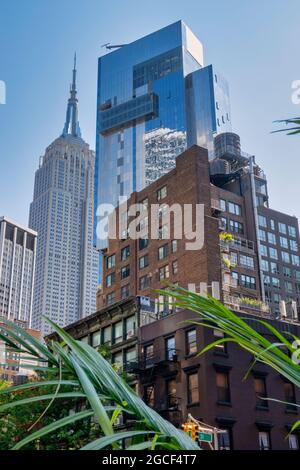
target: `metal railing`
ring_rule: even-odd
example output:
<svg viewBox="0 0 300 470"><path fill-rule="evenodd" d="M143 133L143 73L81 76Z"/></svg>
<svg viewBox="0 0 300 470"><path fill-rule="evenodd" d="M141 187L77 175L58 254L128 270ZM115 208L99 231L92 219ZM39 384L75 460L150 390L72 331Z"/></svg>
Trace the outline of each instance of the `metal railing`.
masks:
<svg viewBox="0 0 300 470"><path fill-rule="evenodd" d="M223 302L224 300L224 305L235 311L243 312L262 316L268 318L270 318L270 310L269 306L265 303L263 302L262 301L260 305L254 305L246 302L241 299L241 300L237 297L228 295L224 295Z"/></svg>

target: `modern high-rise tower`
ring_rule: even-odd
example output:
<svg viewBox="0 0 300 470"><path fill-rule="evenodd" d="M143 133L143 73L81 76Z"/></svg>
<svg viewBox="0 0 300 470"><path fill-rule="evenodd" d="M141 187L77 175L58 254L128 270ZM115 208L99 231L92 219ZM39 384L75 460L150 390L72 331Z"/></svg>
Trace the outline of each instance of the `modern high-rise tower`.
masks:
<svg viewBox="0 0 300 470"><path fill-rule="evenodd" d="M41 159L39 168L36 172L33 201L30 208L29 226L38 232L36 271L32 325L46 335L51 329L42 316L49 317L59 325L64 326L95 311L98 268L98 256L93 245L94 201L94 180L95 154L81 137L78 116L76 81L76 57L75 57L73 77L67 109L65 125L61 136L47 147L45 154Z"/></svg>
<svg viewBox="0 0 300 470"><path fill-rule="evenodd" d="M213 138L218 133L231 130L230 106L227 82L210 66L204 68L202 44L193 33L181 20L160 30L119 48L99 58L98 73L97 139L96 150L95 193L95 206L106 203L116 206L120 197L127 197L134 191L139 191L175 167L175 158L188 147L197 144L207 148L212 155L213 149Z"/></svg>

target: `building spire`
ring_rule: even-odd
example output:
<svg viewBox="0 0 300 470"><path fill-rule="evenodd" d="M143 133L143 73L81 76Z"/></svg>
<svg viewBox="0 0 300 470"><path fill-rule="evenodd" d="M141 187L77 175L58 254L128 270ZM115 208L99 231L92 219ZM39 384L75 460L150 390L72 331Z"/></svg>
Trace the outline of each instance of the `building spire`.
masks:
<svg viewBox="0 0 300 470"><path fill-rule="evenodd" d="M81 133L79 125L78 116L78 104L76 84L76 76L77 72L76 65L76 53L75 51L74 59L73 76L72 83L70 89L70 97L68 100L67 110L66 115L66 119L62 135L64 136L71 135L75 137L81 137Z"/></svg>

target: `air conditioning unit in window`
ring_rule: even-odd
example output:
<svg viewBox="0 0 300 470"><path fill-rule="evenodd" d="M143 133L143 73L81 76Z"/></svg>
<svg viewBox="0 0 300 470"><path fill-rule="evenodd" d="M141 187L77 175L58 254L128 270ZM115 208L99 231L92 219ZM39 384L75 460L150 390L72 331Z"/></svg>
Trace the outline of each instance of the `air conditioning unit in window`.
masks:
<svg viewBox="0 0 300 470"><path fill-rule="evenodd" d="M296 301L293 301L291 302L292 316L294 320L298 320L298 316L297 305Z"/></svg>
<svg viewBox="0 0 300 470"><path fill-rule="evenodd" d="M127 334L127 338L130 338L134 336L135 335L135 331L132 329L128 331Z"/></svg>
<svg viewBox="0 0 300 470"><path fill-rule="evenodd" d="M281 318L287 318L286 302L282 300L281 299L279 306L280 310L280 314Z"/></svg>

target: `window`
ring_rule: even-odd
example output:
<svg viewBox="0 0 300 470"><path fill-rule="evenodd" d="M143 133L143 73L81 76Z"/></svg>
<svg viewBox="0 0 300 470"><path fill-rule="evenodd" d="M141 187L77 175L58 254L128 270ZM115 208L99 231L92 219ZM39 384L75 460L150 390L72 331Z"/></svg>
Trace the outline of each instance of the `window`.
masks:
<svg viewBox="0 0 300 470"><path fill-rule="evenodd" d="M142 290L143 290L149 287L150 283L150 279L148 275L144 275L146 276L142 276L139 280L139 289Z"/></svg>
<svg viewBox="0 0 300 470"><path fill-rule="evenodd" d="M175 337L173 336L168 338L165 341L165 345L166 359L169 360L173 360L176 353L175 344Z"/></svg>
<svg viewBox="0 0 300 470"><path fill-rule="evenodd" d="M131 316L126 318L125 323L126 339L128 339L132 337L135 333L135 316L133 315Z"/></svg>
<svg viewBox="0 0 300 470"><path fill-rule="evenodd" d="M267 397L266 382L264 377L254 377L254 388L256 396L256 405L259 409L260 408L268 409L268 402L269 401L262 399Z"/></svg>
<svg viewBox="0 0 300 470"><path fill-rule="evenodd" d="M229 225L229 230L236 233L243 234L244 232L243 224L237 221L230 220Z"/></svg>
<svg viewBox="0 0 300 470"><path fill-rule="evenodd" d="M222 229L227 230L227 218L225 217L220 217L219 220L219 228Z"/></svg>
<svg viewBox="0 0 300 470"><path fill-rule="evenodd" d="M160 268L159 269L159 280L161 281L165 279L168 279L169 277L169 265L166 265Z"/></svg>
<svg viewBox="0 0 300 470"><path fill-rule="evenodd" d="M178 246L177 240L172 240L171 243L171 249L172 253L178 252L177 251L177 244Z"/></svg>
<svg viewBox="0 0 300 470"><path fill-rule="evenodd" d="M214 329L213 331L214 341L216 341L224 338L225 336L225 334L221 331L217 329ZM215 352L226 353L226 342L215 345L214 348Z"/></svg>
<svg viewBox="0 0 300 470"><path fill-rule="evenodd" d="M290 240L290 248L292 251L296 251L297 253L298 249L298 243L296 241L292 240Z"/></svg>
<svg viewBox="0 0 300 470"><path fill-rule="evenodd" d="M126 285L121 287L121 298L124 299L129 297L130 293L130 286L131 285L127 284Z"/></svg>
<svg viewBox="0 0 300 470"><path fill-rule="evenodd" d="M230 429L224 430L224 428L222 433L218 433L218 438L219 450L231 450L233 449L232 442L232 433Z"/></svg>
<svg viewBox="0 0 300 470"><path fill-rule="evenodd" d="M220 199L219 202L220 206L220 210L224 212L226 212L226 201L224 199Z"/></svg>
<svg viewBox="0 0 300 470"><path fill-rule="evenodd" d="M158 230L158 239L160 240L164 239L168 239L169 237L169 225L167 224L163 224Z"/></svg>
<svg viewBox="0 0 300 470"><path fill-rule="evenodd" d="M115 280L115 272L114 272L110 274L106 277L106 287L110 287L114 284Z"/></svg>
<svg viewBox="0 0 300 470"><path fill-rule="evenodd" d="M140 203L143 207L143 209L148 209L149 202L147 197L146 199L145 197L145 199L140 202Z"/></svg>
<svg viewBox="0 0 300 470"><path fill-rule="evenodd" d="M266 228L267 226L267 221L266 217L262 216L263 215L258 215L258 220L259 226L264 227Z"/></svg>
<svg viewBox="0 0 300 470"><path fill-rule="evenodd" d="M295 266L300 266L299 256L297 255L293 255L292 253L291 257L292 263Z"/></svg>
<svg viewBox="0 0 300 470"><path fill-rule="evenodd" d="M122 321L118 322L113 325L113 343L116 344L117 344L123 341L123 326Z"/></svg>
<svg viewBox="0 0 300 470"><path fill-rule="evenodd" d="M299 436L295 434L289 434L288 438L289 442L289 449L292 450L299 450Z"/></svg>
<svg viewBox="0 0 300 470"><path fill-rule="evenodd" d="M130 274L130 269L129 265L126 266L121 269L121 279L123 279L127 278Z"/></svg>
<svg viewBox="0 0 300 470"><path fill-rule="evenodd" d="M272 277L272 283L273 287L278 288L280 288L280 279L275 277Z"/></svg>
<svg viewBox="0 0 300 470"><path fill-rule="evenodd" d="M268 232L268 242L271 244L276 245L276 238L275 234L274 234L270 232Z"/></svg>
<svg viewBox="0 0 300 470"><path fill-rule="evenodd" d="M110 292L112 293L108 293L106 297L106 301L107 305L110 305L114 303L115 301L115 292Z"/></svg>
<svg viewBox="0 0 300 470"><path fill-rule="evenodd" d="M291 278L292 276L292 272L290 268L285 266L283 266L283 275L286 277Z"/></svg>
<svg viewBox="0 0 300 470"><path fill-rule="evenodd" d="M172 269L173 275L177 275L178 273L178 261L176 260L172 262Z"/></svg>
<svg viewBox="0 0 300 470"><path fill-rule="evenodd" d="M139 258L139 269L143 269L149 265L149 259L148 255L144 255L143 257Z"/></svg>
<svg viewBox="0 0 300 470"><path fill-rule="evenodd" d="M277 249L273 248L270 247L269 250L269 254L270 258L275 259L277 260L278 258L278 254Z"/></svg>
<svg viewBox="0 0 300 470"><path fill-rule="evenodd" d="M259 230L259 239L260 241L264 241L265 243L266 239L266 232L264 230L260 229Z"/></svg>
<svg viewBox="0 0 300 470"><path fill-rule="evenodd" d="M157 200L161 200L167 196L167 188L168 187L164 186L158 190L157 193Z"/></svg>
<svg viewBox="0 0 300 470"><path fill-rule="evenodd" d="M262 245L261 243L260 248L260 255L263 256L268 256L267 246L266 245Z"/></svg>
<svg viewBox="0 0 300 470"><path fill-rule="evenodd" d="M275 223L274 219L270 219L270 226L272 230L275 230Z"/></svg>
<svg viewBox="0 0 300 470"><path fill-rule="evenodd" d="M196 329L193 329L186 332L186 354L189 355L195 354L197 351L196 333Z"/></svg>
<svg viewBox="0 0 300 470"><path fill-rule="evenodd" d="M129 348L125 350L125 362L127 365L136 362L137 357L136 346Z"/></svg>
<svg viewBox="0 0 300 470"><path fill-rule="evenodd" d="M130 255L130 247L129 245L125 247L121 250L121 261L125 261Z"/></svg>
<svg viewBox="0 0 300 470"><path fill-rule="evenodd" d="M159 207L158 211L158 215L161 221L164 217L167 217L169 212L169 208L168 204L161 204Z"/></svg>
<svg viewBox="0 0 300 470"><path fill-rule="evenodd" d="M259 431L259 449L262 450L271 450L270 437L270 432L268 431Z"/></svg>
<svg viewBox="0 0 300 470"><path fill-rule="evenodd" d="M148 227L148 216L147 216L142 219L141 219L138 227L140 232L144 232L145 234L145 231Z"/></svg>
<svg viewBox="0 0 300 470"><path fill-rule="evenodd" d="M288 252L282 251L281 253L282 261L285 263L290 263L290 256Z"/></svg>
<svg viewBox="0 0 300 470"><path fill-rule="evenodd" d="M274 303L279 304L279 303L281 299L281 298L280 294L276 293L274 293L273 297Z"/></svg>
<svg viewBox="0 0 300 470"><path fill-rule="evenodd" d="M295 269L294 273L295 279L298 281L300 281L300 271L296 271Z"/></svg>
<svg viewBox="0 0 300 470"><path fill-rule="evenodd" d="M280 236L280 245L283 249L284 248L288 249L288 239L285 237Z"/></svg>
<svg viewBox="0 0 300 470"><path fill-rule="evenodd" d="M288 232L289 236L296 238L296 227L292 226L289 225L288 228Z"/></svg>
<svg viewBox="0 0 300 470"><path fill-rule="evenodd" d="M108 256L107 259L107 269L110 269L114 267L115 265L115 255L110 255L112 256Z"/></svg>
<svg viewBox="0 0 300 470"><path fill-rule="evenodd" d="M254 259L251 257L244 255L240 255L240 262L241 266L251 269L254 269Z"/></svg>
<svg viewBox="0 0 300 470"><path fill-rule="evenodd" d="M229 212L236 215L240 216L241 214L241 206L238 204L230 202L228 202L228 212Z"/></svg>
<svg viewBox="0 0 300 470"><path fill-rule="evenodd" d="M123 356L122 351L121 351L112 355L112 364L116 365L118 369L119 370L121 371L123 367Z"/></svg>
<svg viewBox="0 0 300 470"><path fill-rule="evenodd" d="M92 346L95 347L99 346L101 343L101 331L97 331L92 334Z"/></svg>
<svg viewBox="0 0 300 470"><path fill-rule="evenodd" d="M269 271L269 262L266 260L262 260L261 263L261 267L263 271Z"/></svg>
<svg viewBox="0 0 300 470"><path fill-rule="evenodd" d="M152 408L154 408L155 404L155 398L154 385L148 385L144 387L144 400L147 405Z"/></svg>
<svg viewBox="0 0 300 470"><path fill-rule="evenodd" d="M167 258L168 252L168 244L166 244L158 248L158 259L160 260L165 258L166 256Z"/></svg>
<svg viewBox="0 0 300 470"><path fill-rule="evenodd" d="M111 345L111 326L108 326L102 329L102 344L109 346Z"/></svg>
<svg viewBox="0 0 300 470"><path fill-rule="evenodd" d="M199 389L198 378L198 374L199 373L195 372L187 375L188 395L188 404L198 403L199 401Z"/></svg>
<svg viewBox="0 0 300 470"><path fill-rule="evenodd" d="M274 262L272 262L271 261L270 266L271 270L270 268L272 274L278 274L280 273L278 264Z"/></svg>
<svg viewBox="0 0 300 470"><path fill-rule="evenodd" d="M293 293L293 286L291 282L287 281L285 281L285 290L289 293Z"/></svg>
<svg viewBox="0 0 300 470"><path fill-rule="evenodd" d="M279 222L278 224L279 232L283 234L286 234L287 233L287 229L286 224L282 223Z"/></svg>
<svg viewBox="0 0 300 470"><path fill-rule="evenodd" d="M263 279L264 281L264 285L266 286L270 286L270 277L269 275L265 275Z"/></svg>
<svg viewBox="0 0 300 470"><path fill-rule="evenodd" d="M139 238L139 250L142 250L148 247L149 241L149 239L147 238Z"/></svg>
<svg viewBox="0 0 300 470"><path fill-rule="evenodd" d="M153 363L154 353L154 346L153 344L149 344L144 347L144 355L145 365L148 365Z"/></svg>
<svg viewBox="0 0 300 470"><path fill-rule="evenodd" d="M241 278L241 286L245 287L246 288L252 289L256 289L256 281L255 277L244 275L242 273Z"/></svg>
<svg viewBox="0 0 300 470"><path fill-rule="evenodd" d="M167 406L168 408L172 408L176 407L178 403L176 395L177 390L176 389L176 380L174 379L170 379L172 380L167 380L166 384L167 392Z"/></svg>
<svg viewBox="0 0 300 470"><path fill-rule="evenodd" d="M237 266L238 262L238 256L236 252L231 252L230 255L230 262L232 266Z"/></svg>
<svg viewBox="0 0 300 470"><path fill-rule="evenodd" d="M224 372L224 371L220 372L220 371L216 373L217 396L217 398L218 402L229 403L230 403L230 395L229 380L229 376L228 372Z"/></svg>
<svg viewBox="0 0 300 470"><path fill-rule="evenodd" d="M295 390L294 385L290 382L285 382L284 385L284 390L285 402L287 402L286 406L286 410L289 411L297 411L297 407L295 406L296 402Z"/></svg>

